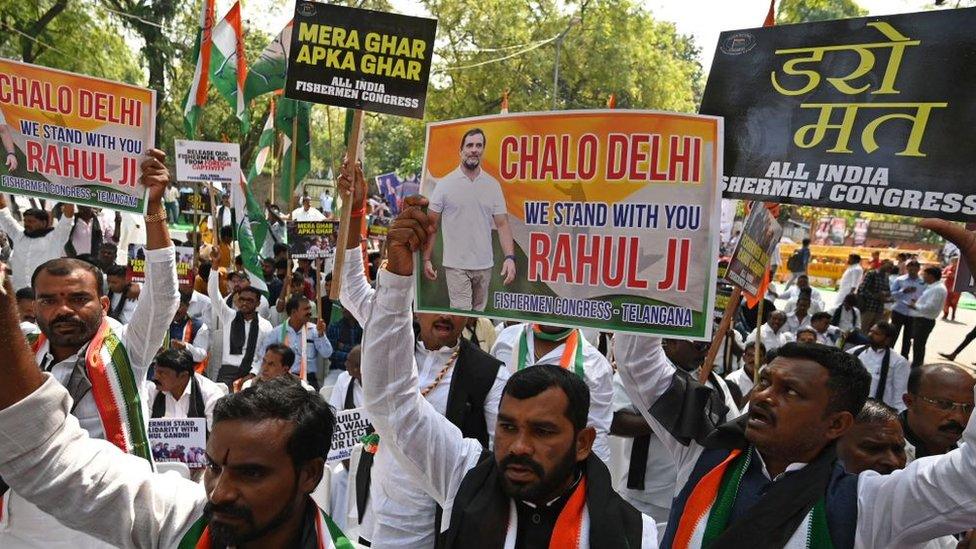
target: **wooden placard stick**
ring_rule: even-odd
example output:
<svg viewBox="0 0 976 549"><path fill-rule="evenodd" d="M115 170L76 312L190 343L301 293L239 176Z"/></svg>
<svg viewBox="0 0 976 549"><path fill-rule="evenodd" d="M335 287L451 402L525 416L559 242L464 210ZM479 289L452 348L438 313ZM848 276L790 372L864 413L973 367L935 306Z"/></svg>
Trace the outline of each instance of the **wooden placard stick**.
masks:
<svg viewBox="0 0 976 549"><path fill-rule="evenodd" d="M714 366L714 361L724 338L731 326L732 320L741 300L742 289L736 284L729 299L723 314L719 327L713 335L712 341L699 374L699 381L704 384L707 380Z"/></svg>
<svg viewBox="0 0 976 549"><path fill-rule="evenodd" d="M350 229L351 219L351 201L343 200L340 212L340 219L337 249L334 261L330 295L338 297L341 287L341 276L345 253L345 247ZM353 121L349 141L347 145L346 156L348 164L353 170L357 170L359 145L362 130L363 110L356 109L353 114ZM358 226L355 230L361 230Z"/></svg>

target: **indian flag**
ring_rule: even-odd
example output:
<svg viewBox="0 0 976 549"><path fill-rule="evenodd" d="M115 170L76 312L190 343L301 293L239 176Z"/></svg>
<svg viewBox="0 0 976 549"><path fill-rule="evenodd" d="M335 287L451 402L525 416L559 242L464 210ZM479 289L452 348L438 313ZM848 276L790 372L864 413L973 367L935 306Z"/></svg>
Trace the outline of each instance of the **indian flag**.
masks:
<svg viewBox="0 0 976 549"><path fill-rule="evenodd" d="M235 111L236 116L241 122L243 131L248 131L249 121L245 97L243 92L247 73L246 61L242 34L240 2L236 2L214 29L212 36L212 47L210 51L210 76L215 87Z"/></svg>
<svg viewBox="0 0 976 549"><path fill-rule="evenodd" d="M252 66L245 80L244 89L245 103L249 103L252 99L264 94L283 89L285 84L287 64L293 24L291 20L264 50L258 59Z"/></svg>
<svg viewBox="0 0 976 549"><path fill-rule="evenodd" d="M273 98L269 103L268 115L262 132L260 136L253 162L247 176L245 185L241 187L239 192L235 192L232 197L234 208L238 211L246 211L256 249L261 251L270 229L262 205L258 202L251 191L251 186L253 182L263 171L266 162L270 154L275 135L274 126L275 105Z"/></svg>
<svg viewBox="0 0 976 549"><path fill-rule="evenodd" d="M184 101L184 124L187 135L192 138L196 136L196 128L199 115L207 100L209 69L211 58L211 36L215 15L215 0L203 0L198 25L199 29L194 48L194 56L196 60L196 65L193 79Z"/></svg>
<svg viewBox="0 0 976 549"><path fill-rule="evenodd" d="M237 233L237 239L244 268L247 273L251 286L267 295L268 289L262 270L258 253L259 248L256 244L251 228L252 218L250 208L247 215L240 221ZM249 190L244 173L241 171L238 184L233 186L232 195L245 196L249 204L254 200ZM263 219L259 209L259 219Z"/></svg>

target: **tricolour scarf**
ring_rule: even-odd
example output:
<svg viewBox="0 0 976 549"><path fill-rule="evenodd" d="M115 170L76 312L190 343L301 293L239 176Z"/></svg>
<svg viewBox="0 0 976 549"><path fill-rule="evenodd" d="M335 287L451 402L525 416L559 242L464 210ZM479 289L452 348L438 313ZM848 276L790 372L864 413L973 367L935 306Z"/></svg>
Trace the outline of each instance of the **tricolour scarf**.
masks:
<svg viewBox="0 0 976 549"><path fill-rule="evenodd" d="M310 524L306 521L301 543L296 549L354 549L355 547L331 518L327 514L316 507L314 503L309 504L314 510L314 523ZM207 518L202 516L190 528L177 547L177 549L219 549L213 542ZM306 517L312 513L308 512Z"/></svg>
<svg viewBox="0 0 976 549"><path fill-rule="evenodd" d="M515 354L517 358L517 369L521 370L530 365L535 363L534 356L530 356L533 352L528 343L528 333L531 329L533 337L549 341L563 342L564 347L559 366L568 369L572 368L580 378L585 378L582 337L578 329L567 329L561 332L553 334L542 331L538 324L526 325L522 331Z"/></svg>
<svg viewBox="0 0 976 549"><path fill-rule="evenodd" d="M174 321L171 325L170 330L166 332L163 348L168 350L172 348L173 332L178 329L180 334L179 339L183 344L192 344L202 324L191 317L187 317L182 328L179 327L178 321ZM209 360L209 355L204 357L201 361L195 364L194 369L195 373L205 374Z"/></svg>
<svg viewBox="0 0 976 549"><path fill-rule="evenodd" d="M589 516L586 510L586 479L585 474L579 482L557 518L550 540L549 549L572 549L589 546ZM514 549L517 536L517 514L515 503L511 503L504 549Z"/></svg>
<svg viewBox="0 0 976 549"><path fill-rule="evenodd" d="M151 461L149 446L138 383L133 372L127 353L119 337L111 327L106 318L102 322L85 353L85 372L91 385L91 390L103 427L106 439L124 451ZM40 333L32 348L36 354L48 339Z"/></svg>
<svg viewBox="0 0 976 549"><path fill-rule="evenodd" d="M699 480L688 499L679 522L673 545L677 549L724 547L733 547L736 543L722 537L728 530L732 511L743 477L751 462L753 451L735 449L720 463ZM832 545L827 522L824 497L820 496L798 526L795 532L782 547L789 549L832 549Z"/></svg>

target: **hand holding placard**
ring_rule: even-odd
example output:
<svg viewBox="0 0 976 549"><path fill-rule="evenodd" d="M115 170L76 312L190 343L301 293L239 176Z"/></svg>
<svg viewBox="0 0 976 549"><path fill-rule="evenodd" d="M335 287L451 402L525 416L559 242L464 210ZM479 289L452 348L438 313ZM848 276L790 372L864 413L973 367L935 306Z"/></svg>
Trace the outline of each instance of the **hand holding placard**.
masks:
<svg viewBox="0 0 976 549"><path fill-rule="evenodd" d="M387 239L387 251L388 257L387 270L397 275L406 276L412 275L414 270L414 254L423 249L433 231L432 223L427 213L422 209L427 207L428 199L418 195L407 198L404 203L404 208L390 228Z"/></svg>

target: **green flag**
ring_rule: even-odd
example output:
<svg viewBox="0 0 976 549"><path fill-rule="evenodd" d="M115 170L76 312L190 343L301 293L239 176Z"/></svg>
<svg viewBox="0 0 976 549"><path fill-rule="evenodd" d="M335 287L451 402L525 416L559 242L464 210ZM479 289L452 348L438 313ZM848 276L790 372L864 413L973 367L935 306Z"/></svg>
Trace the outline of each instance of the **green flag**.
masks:
<svg viewBox="0 0 976 549"><path fill-rule="evenodd" d="M281 175L279 189L279 197L286 205L290 204L292 193L310 170L311 163L310 150L310 103L281 98L278 104L278 108L275 117L275 129L282 134L282 158ZM294 178L292 178L292 145L296 146L294 154L296 159L294 173ZM293 123L297 119L297 126Z"/></svg>
<svg viewBox="0 0 976 549"><path fill-rule="evenodd" d="M249 104L252 99L264 94L283 89L285 82L288 54L291 42L292 22L290 21L279 34L264 50L256 62L252 64L246 78L244 86L244 94L245 104Z"/></svg>
<svg viewBox="0 0 976 549"><path fill-rule="evenodd" d="M263 130L260 136L253 162L247 174L247 184L244 189L244 193L246 201L246 209L255 246L258 251L262 250L270 229L262 206L255 198L251 189L254 181L262 172L271 152L271 148L275 137L274 125L275 103L271 101L269 106L267 119Z"/></svg>

